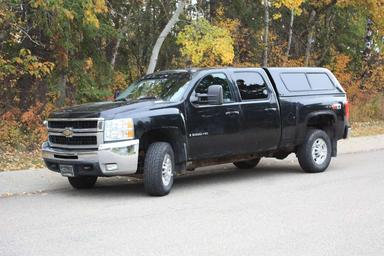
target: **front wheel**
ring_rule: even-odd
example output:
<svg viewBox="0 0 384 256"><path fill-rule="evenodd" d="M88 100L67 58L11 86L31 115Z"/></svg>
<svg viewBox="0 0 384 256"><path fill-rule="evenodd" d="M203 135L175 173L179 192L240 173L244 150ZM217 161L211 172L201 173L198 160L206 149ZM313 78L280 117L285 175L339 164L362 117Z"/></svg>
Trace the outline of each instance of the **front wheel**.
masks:
<svg viewBox="0 0 384 256"><path fill-rule="evenodd" d="M316 129L312 129L314 130L309 130L307 134L303 144L298 148L297 157L300 165L303 170L310 173L316 173L325 171L329 165L331 160L331 141L327 133L322 130Z"/></svg>
<svg viewBox="0 0 384 256"><path fill-rule="evenodd" d="M233 163L237 168L242 169L249 169L253 168L259 163L261 158L259 157L257 158L255 158L250 160L242 161L238 161Z"/></svg>
<svg viewBox="0 0 384 256"><path fill-rule="evenodd" d="M68 177L68 180L72 187L76 188L77 189L85 189L92 188L95 184L97 180L97 176L80 176L78 177Z"/></svg>
<svg viewBox="0 0 384 256"><path fill-rule="evenodd" d="M144 186L145 190L149 195L156 196L162 196L166 195L170 192L173 185L174 177L174 153L172 148L170 144L165 142L157 142L150 145L146 153L144 164Z"/></svg>

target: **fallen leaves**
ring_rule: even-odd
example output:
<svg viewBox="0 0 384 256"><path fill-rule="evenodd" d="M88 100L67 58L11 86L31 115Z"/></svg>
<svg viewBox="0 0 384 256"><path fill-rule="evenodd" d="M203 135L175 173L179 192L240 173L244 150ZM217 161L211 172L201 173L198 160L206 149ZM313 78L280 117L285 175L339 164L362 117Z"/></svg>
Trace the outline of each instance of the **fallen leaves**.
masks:
<svg viewBox="0 0 384 256"><path fill-rule="evenodd" d="M363 136L368 136L375 135L384 134L384 121L371 121L367 122L354 122L352 125L352 136L356 137Z"/></svg>
<svg viewBox="0 0 384 256"><path fill-rule="evenodd" d="M40 150L35 150L27 152L19 151L9 148L5 150L0 149L0 171L10 171L26 169L35 169L44 168L44 164L42 159Z"/></svg>

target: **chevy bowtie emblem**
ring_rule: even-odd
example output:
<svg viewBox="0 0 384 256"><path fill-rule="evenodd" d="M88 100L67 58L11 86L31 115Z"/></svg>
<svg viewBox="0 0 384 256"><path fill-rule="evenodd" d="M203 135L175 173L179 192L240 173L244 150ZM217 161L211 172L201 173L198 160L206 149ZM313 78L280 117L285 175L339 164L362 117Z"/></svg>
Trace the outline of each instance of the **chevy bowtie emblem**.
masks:
<svg viewBox="0 0 384 256"><path fill-rule="evenodd" d="M61 133L66 137L72 137L73 135L73 130L71 128L67 128Z"/></svg>

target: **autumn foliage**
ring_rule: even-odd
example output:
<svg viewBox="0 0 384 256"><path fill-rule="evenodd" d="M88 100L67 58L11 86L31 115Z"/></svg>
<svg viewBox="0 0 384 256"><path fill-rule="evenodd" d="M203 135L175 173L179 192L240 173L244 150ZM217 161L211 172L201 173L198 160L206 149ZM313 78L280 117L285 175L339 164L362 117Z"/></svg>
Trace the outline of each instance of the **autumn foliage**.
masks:
<svg viewBox="0 0 384 256"><path fill-rule="evenodd" d="M46 138L43 122L53 110L68 105L112 99L115 92L123 90L130 83L145 74L152 48L164 26L175 11L177 0L165 1L145 1L141 0L123 1L99 0L13 0L0 2L0 162L4 162L4 155L15 151L35 152ZM323 0L310 0L204 1L189 1L179 21L163 43L157 63L157 70L201 66L227 66L250 67L260 66L266 61L269 66L322 66L331 69L347 92L351 105L351 121L384 120L384 0ZM266 44L264 38L268 25L268 39ZM267 10L269 19L265 20ZM268 54L263 56L266 49Z"/></svg>

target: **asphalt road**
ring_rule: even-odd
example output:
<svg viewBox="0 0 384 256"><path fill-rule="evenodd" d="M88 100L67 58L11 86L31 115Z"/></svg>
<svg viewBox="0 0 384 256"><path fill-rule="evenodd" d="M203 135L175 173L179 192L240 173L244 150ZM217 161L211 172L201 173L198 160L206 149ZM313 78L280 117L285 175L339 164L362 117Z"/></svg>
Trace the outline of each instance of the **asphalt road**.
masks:
<svg viewBox="0 0 384 256"><path fill-rule="evenodd" d="M195 175L177 178L173 192L165 197L157 198L145 196L141 183L129 181L125 178L101 179L93 190L76 191L69 187L65 179L46 170L36 171L27 180L22 178L28 173L18 172L10 180L8 174L1 174L0 181L20 183L13 193L2 193L0 199L0 256L63 255L225 255L349 255L384 255L384 149L370 152L343 154L333 160L328 171L318 174L306 174L301 171L294 157L283 161L263 159L258 168L251 170L238 170L229 165L224 165L207 168Z"/></svg>

